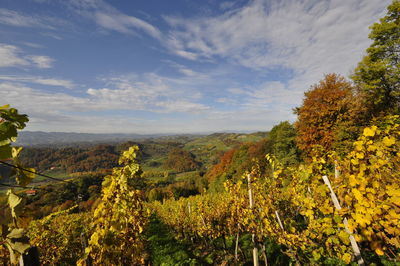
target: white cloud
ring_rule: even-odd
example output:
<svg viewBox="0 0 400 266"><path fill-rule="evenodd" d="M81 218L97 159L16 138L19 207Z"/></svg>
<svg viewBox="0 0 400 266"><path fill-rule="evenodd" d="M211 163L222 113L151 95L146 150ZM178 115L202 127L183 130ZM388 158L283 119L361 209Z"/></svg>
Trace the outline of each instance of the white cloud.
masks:
<svg viewBox="0 0 400 266"><path fill-rule="evenodd" d="M54 61L51 57L45 56L32 55L27 57L31 62L39 68L51 68Z"/></svg>
<svg viewBox="0 0 400 266"><path fill-rule="evenodd" d="M67 88L71 89L75 86L72 81L67 80L50 78L37 77L27 76L10 76L0 75L0 80L18 82L27 83L42 84L40 85L54 86Z"/></svg>
<svg viewBox="0 0 400 266"><path fill-rule="evenodd" d="M91 109L95 108L92 102L88 99L73 96L63 93L58 93L48 92L41 90L36 90L30 87L16 83L10 82L0 83L0 98L3 104L8 104L19 109L24 112L29 113L41 113L45 114L48 113L52 114L65 111L82 110L82 107L87 106L85 109Z"/></svg>
<svg viewBox="0 0 400 266"><path fill-rule="evenodd" d="M300 101L303 95L302 91L293 91L286 88L285 84L276 81L274 82L267 82L252 90L247 91L247 94L250 96L247 102L243 104L252 108L260 109L265 108L270 108L272 104L277 104L284 109L287 109L294 105ZM273 109L277 109L276 107Z"/></svg>
<svg viewBox="0 0 400 266"><path fill-rule="evenodd" d="M51 68L54 59L47 56L35 55L24 55L22 51L18 47L11 45L0 43L0 67L6 67L29 66L35 66L39 68Z"/></svg>
<svg viewBox="0 0 400 266"><path fill-rule="evenodd" d="M22 113L27 113L30 117L29 130L55 131L102 132L170 133L186 133L231 130L240 130L244 131L255 130L266 130L278 121L293 119L293 115L284 110L279 111L266 108L250 108L244 104L252 99L251 97L262 94L256 90L242 97L241 103L244 108L231 111L223 111L193 100L179 90L173 91L172 84L169 78L165 78L149 73L143 80L134 75L102 79L109 88L95 89L88 89L87 95L73 96L66 93L57 93L47 90L39 90L10 81L0 83L0 105L8 103L17 108ZM119 111L119 114L107 115L107 111ZM221 99L221 102L231 101L231 98ZM137 111L141 112L139 116L131 113ZM176 113L182 113L184 116L176 116ZM143 118L143 111L147 114Z"/></svg>
<svg viewBox="0 0 400 266"><path fill-rule="evenodd" d="M26 60L18 55L19 53L19 49L15 46L0 43L0 67L5 67L20 66L29 65L30 63Z"/></svg>
<svg viewBox="0 0 400 266"><path fill-rule="evenodd" d="M48 89L33 89L27 84L32 83L50 86L59 86L70 88L74 86L72 82L66 80L50 79L39 77L5 76L0 76L0 80L6 81L0 84L0 98L7 103L20 105L29 111L36 112L40 110L44 112L62 112L67 111L71 112L82 111L103 111L116 110L145 111L155 113L168 113L181 112L200 113L210 108L199 102L201 95L196 92L186 95L187 90L173 87L173 80L152 73L148 73L142 77L135 75L129 75L105 78L101 79L106 87L97 89L93 88L89 88L83 96L73 96L67 93L55 93ZM23 83L27 85L20 85Z"/></svg>
<svg viewBox="0 0 400 266"><path fill-rule="evenodd" d="M192 91L187 87L184 79L180 80L164 77L153 73L149 73L139 77L138 75L126 75L117 77L105 78L102 80L109 88L94 89L92 88L87 91L93 98L112 108L122 108L138 110L143 110L162 113L181 112L189 112L194 113L201 112L208 109L206 105L196 102L202 96L196 91Z"/></svg>
<svg viewBox="0 0 400 266"><path fill-rule="evenodd" d="M155 105L159 107L162 107L165 111L169 112L196 113L210 109L210 107L203 104L191 102L186 100L174 100L172 101L156 102Z"/></svg>
<svg viewBox="0 0 400 266"><path fill-rule="evenodd" d="M34 79L33 82L36 83L44 85L52 86L56 86L68 88L73 88L74 84L70 81L68 80L52 79L36 78L38 79Z"/></svg>

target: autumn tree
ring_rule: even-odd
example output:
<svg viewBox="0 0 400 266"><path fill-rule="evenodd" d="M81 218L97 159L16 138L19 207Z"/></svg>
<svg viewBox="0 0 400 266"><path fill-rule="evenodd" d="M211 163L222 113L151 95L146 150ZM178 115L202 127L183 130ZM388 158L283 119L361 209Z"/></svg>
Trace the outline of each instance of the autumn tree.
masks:
<svg viewBox="0 0 400 266"><path fill-rule="evenodd" d="M371 45L367 50L367 54L358 65L352 78L358 86L359 91L363 95L364 101L368 108L369 113L373 116L378 116L382 114L399 113L400 109L400 0L394 0L388 8L388 12L386 16L380 19L380 22L372 25L369 37L373 41Z"/></svg>
<svg viewBox="0 0 400 266"><path fill-rule="evenodd" d="M327 150L331 150L339 142L349 139L355 139L358 131L358 124L362 123L362 119L359 119L362 109L358 103L357 99L353 94L353 86L343 77L336 74L328 74L319 83L312 86L310 90L305 93L305 97L302 105L294 110L298 117L295 127L297 131L296 141L299 148L306 153L304 155L310 155L314 145L320 145Z"/></svg>
<svg viewBox="0 0 400 266"><path fill-rule="evenodd" d="M194 155L188 151L186 151L180 148L174 148L168 155L167 159L164 164L164 167L168 169L173 169L179 172L183 172L195 170L199 167L199 164L195 159Z"/></svg>
<svg viewBox="0 0 400 266"><path fill-rule="evenodd" d="M296 130L293 125L288 122L289 121L285 121L280 123L272 128L269 134L270 145L273 153L276 158L284 165L288 165L295 164L299 162L300 152L297 147L295 142L296 134Z"/></svg>

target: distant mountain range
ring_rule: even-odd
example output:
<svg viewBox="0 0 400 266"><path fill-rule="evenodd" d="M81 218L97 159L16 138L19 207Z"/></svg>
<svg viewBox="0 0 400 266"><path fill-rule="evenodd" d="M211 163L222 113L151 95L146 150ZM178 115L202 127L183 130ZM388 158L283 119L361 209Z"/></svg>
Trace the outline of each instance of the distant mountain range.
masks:
<svg viewBox="0 0 400 266"><path fill-rule="evenodd" d="M92 133L57 132L27 131L21 131L18 135L16 145L25 146L36 146L41 145L45 146L50 145L62 146L72 144L85 144L108 143L112 143L128 141L137 141L149 139L168 140L175 141L179 139L191 139L208 136L213 137L234 136L238 136L242 134L247 135L257 135L264 136L266 132L252 132L254 133L246 132L230 131L214 133L210 132L187 134L135 134L113 133L108 134Z"/></svg>
<svg viewBox="0 0 400 266"><path fill-rule="evenodd" d="M119 142L123 141L144 139L161 137L166 135L158 135L124 134L119 133L115 134L103 134L81 133L52 132L30 131L23 131L19 133L18 138L16 144L21 146L61 144L84 143L112 142Z"/></svg>

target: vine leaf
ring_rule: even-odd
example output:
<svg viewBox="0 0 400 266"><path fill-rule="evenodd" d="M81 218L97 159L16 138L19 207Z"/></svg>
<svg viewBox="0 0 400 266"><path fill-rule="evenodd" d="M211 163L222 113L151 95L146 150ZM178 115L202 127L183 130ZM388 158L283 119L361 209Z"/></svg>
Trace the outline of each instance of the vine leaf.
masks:
<svg viewBox="0 0 400 266"><path fill-rule="evenodd" d="M11 210L12 216L12 217L16 219L21 212L24 205L24 200L13 192L11 191L13 190L8 190L7 194L8 196L8 203Z"/></svg>

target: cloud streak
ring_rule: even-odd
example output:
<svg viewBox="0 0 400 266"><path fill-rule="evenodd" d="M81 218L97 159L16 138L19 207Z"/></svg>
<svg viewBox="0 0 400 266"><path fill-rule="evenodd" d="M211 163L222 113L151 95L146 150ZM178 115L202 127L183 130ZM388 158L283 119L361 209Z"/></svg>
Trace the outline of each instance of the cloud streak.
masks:
<svg viewBox="0 0 400 266"><path fill-rule="evenodd" d="M16 46L2 43L0 43L0 67L14 67L29 66L33 66L39 68L51 68L54 61L51 57L40 55L24 55L21 49Z"/></svg>
<svg viewBox="0 0 400 266"><path fill-rule="evenodd" d="M162 39L162 33L156 27L149 23L139 18L132 16L127 15L108 4L104 1L100 0L92 1L94 0L74 0L69 3L71 8L83 16L92 20L99 26L107 30L114 31L125 34L129 34L138 35L138 32L143 32L154 38L158 39Z"/></svg>
<svg viewBox="0 0 400 266"><path fill-rule="evenodd" d="M25 66L30 64L27 60L19 56L19 49L15 46L11 45L3 44L0 43L0 67L22 66Z"/></svg>
<svg viewBox="0 0 400 266"><path fill-rule="evenodd" d="M103 78L102 81L106 87L96 89L92 88L87 89L86 93L81 96L73 96L68 93L55 93L46 89L35 89L29 86L29 84L38 84L50 86L50 88L55 86L68 88L72 88L74 85L71 81L56 79L48 79L40 77L6 76L0 76L0 80L5 81L0 84L0 98L7 103L15 103L24 109L28 109L29 112L36 112L39 110L45 112L62 112L66 111L71 112L82 112L119 110L142 111L154 113L200 113L210 108L206 105L198 102L194 97L185 95L184 91L175 90L172 86L171 81L167 78L151 73L147 73L142 79L135 75L131 75Z"/></svg>
<svg viewBox="0 0 400 266"><path fill-rule="evenodd" d="M51 68L54 61L55 60L48 56L36 55L32 55L25 57L33 63L36 67L41 68Z"/></svg>
<svg viewBox="0 0 400 266"><path fill-rule="evenodd" d="M360 0L346 1L297 1L293 0L281 1L266 1L256 0L241 8L226 12L219 16L190 18L166 16L165 19L172 29L167 35L167 46L172 53L190 60L216 60L223 59L235 64L261 71L278 68L285 68L294 71L296 83L302 80L302 84L293 85L290 87L310 85L322 77L324 73L335 72L346 74L354 67L361 57L363 52L370 42L368 38L369 26L381 16L390 1L364 1Z"/></svg>
<svg viewBox="0 0 400 266"><path fill-rule="evenodd" d="M33 27L37 26L39 27L43 27L45 26L41 21L40 19L30 16L21 14L15 11L2 8L0 8L0 23L3 24L12 26L25 27Z"/></svg>
<svg viewBox="0 0 400 266"><path fill-rule="evenodd" d="M50 30L54 31L59 29L60 25L64 27L71 24L64 20L57 17L45 16L33 16L12 10L3 8L0 8L0 24L17 27L36 28L41 28L46 30Z"/></svg>
<svg viewBox="0 0 400 266"><path fill-rule="evenodd" d="M71 89L75 86L73 82L68 80L49 78L38 77L26 76L12 76L0 75L0 80L7 81L9 81L21 83L26 83L30 84L30 83L43 85L50 86L54 86L66 88Z"/></svg>

